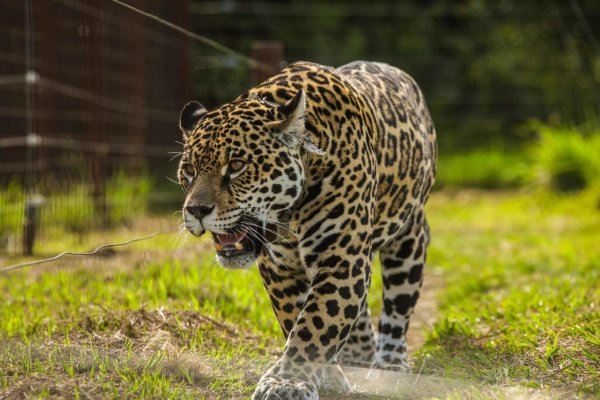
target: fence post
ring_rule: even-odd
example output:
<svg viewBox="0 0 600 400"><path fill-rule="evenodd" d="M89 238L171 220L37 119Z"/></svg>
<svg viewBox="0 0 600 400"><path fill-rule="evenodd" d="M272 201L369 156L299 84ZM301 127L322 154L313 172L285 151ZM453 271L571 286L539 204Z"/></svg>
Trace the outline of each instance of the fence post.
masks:
<svg viewBox="0 0 600 400"><path fill-rule="evenodd" d="M39 217L39 210L45 199L39 195L34 195L27 198L25 206L25 214L23 232L23 254L27 256L33 255L33 249L35 242L37 232Z"/></svg>
<svg viewBox="0 0 600 400"><path fill-rule="evenodd" d="M280 70L283 59L283 44L279 41L253 41L251 44L251 58L265 65L272 67L274 71ZM262 82L270 77L274 74L255 67L251 71L251 85L254 86Z"/></svg>

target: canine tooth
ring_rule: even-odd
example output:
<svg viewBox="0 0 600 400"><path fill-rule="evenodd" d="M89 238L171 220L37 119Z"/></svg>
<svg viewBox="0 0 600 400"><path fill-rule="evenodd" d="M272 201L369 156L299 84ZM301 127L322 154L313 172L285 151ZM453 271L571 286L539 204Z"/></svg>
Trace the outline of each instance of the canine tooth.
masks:
<svg viewBox="0 0 600 400"><path fill-rule="evenodd" d="M237 241L234 245L234 248L235 246L236 250L241 251L243 248L244 247L242 243L238 242Z"/></svg>
<svg viewBox="0 0 600 400"><path fill-rule="evenodd" d="M219 243L215 243L215 245L214 246L217 251L219 251L219 252L223 250L223 245Z"/></svg>

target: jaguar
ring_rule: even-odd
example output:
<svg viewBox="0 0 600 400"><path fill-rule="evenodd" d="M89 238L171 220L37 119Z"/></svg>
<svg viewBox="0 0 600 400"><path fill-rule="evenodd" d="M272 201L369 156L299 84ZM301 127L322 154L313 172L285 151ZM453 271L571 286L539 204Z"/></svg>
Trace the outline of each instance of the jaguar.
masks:
<svg viewBox="0 0 600 400"><path fill-rule="evenodd" d="M219 263L227 269L247 268L255 262L286 341L281 358L261 376L252 399L319 399L319 390L345 392L352 389L340 366L357 365L396 371L409 371L406 336L412 312L419 297L430 234L424 208L435 180L437 150L435 129L421 90L407 73L384 63L357 61L335 68L308 62L295 62L232 101L210 111L194 100L183 107L179 123L185 142L177 176L186 194L183 209L184 226L196 237L210 231ZM379 254L383 284L382 308L377 331L373 327L367 300L375 254Z"/></svg>

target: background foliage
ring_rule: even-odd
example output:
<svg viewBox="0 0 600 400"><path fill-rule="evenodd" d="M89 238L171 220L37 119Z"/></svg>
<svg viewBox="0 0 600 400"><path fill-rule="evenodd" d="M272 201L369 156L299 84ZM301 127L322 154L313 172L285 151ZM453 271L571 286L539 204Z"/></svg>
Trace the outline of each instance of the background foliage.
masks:
<svg viewBox="0 0 600 400"><path fill-rule="evenodd" d="M461 151L475 147L496 147L502 143L520 143L531 135L531 128L523 125L530 117L557 124L585 124L596 120L600 103L600 46L597 39L600 33L600 3L593 0L539 0L529 1L507 0L416 1L362 0L345 1L319 0L310 2L286 0L244 3L231 1L217 2L195 1L192 10L192 29L218 39L237 49L249 49L251 39L280 40L284 43L286 61L307 60L335 66L357 59L384 61L402 68L415 77L424 91L438 128L442 151ZM233 99L247 83L246 67L226 58L219 58L209 70L206 65L195 65L196 98L213 105Z"/></svg>

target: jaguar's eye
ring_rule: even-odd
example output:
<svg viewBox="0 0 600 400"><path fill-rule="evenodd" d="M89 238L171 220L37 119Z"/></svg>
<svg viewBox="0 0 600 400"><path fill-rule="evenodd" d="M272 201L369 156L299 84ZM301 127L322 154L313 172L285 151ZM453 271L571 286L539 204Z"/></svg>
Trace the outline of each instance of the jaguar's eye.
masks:
<svg viewBox="0 0 600 400"><path fill-rule="evenodd" d="M195 171L192 165L190 164L186 164L182 166L184 173L189 177L194 177L195 175Z"/></svg>
<svg viewBox="0 0 600 400"><path fill-rule="evenodd" d="M245 161L238 159L231 159L221 170L221 174L223 177L225 183L228 183L230 179L236 178L244 172L247 167L247 163Z"/></svg>
<svg viewBox="0 0 600 400"><path fill-rule="evenodd" d="M241 173L246 166L246 162L241 160L231 160L228 164L228 170L229 174Z"/></svg>

